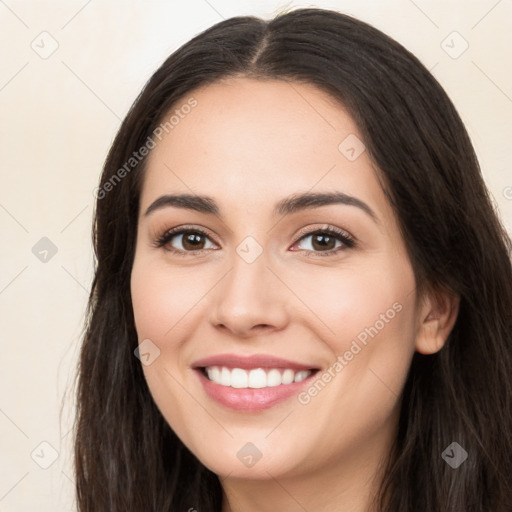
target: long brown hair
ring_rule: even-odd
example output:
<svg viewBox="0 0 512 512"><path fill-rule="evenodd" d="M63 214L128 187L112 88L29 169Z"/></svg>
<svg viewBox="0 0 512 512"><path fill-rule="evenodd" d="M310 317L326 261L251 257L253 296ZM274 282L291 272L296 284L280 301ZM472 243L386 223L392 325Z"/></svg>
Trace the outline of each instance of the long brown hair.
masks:
<svg viewBox="0 0 512 512"><path fill-rule="evenodd" d="M216 24L176 50L151 77L120 127L105 164L97 197L93 235L96 262L78 371L75 453L77 502L80 512L173 511L195 509L201 512L221 511L222 491L218 477L199 462L169 427L154 403L134 351L137 346L129 284L135 246L139 201L145 158L132 168L125 167L133 153L145 145L169 110L188 98L194 89L233 75L314 84L344 105L358 125L368 152L382 176L382 186L398 218L419 287L449 290L461 298L458 319L444 348L433 356L415 353L403 392L399 428L378 499L381 512L508 512L512 511L512 293L511 242L494 211L470 139L455 108L437 81L411 53L375 28L336 11L309 8L294 10L268 21L253 17L235 17ZM467 460L454 470L441 455L455 441L469 454Z"/></svg>

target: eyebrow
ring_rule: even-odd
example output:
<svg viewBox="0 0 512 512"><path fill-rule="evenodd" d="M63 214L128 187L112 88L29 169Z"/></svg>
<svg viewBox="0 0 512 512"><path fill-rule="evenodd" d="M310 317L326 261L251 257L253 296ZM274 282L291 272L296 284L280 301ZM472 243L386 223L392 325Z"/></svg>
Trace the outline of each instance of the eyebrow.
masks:
<svg viewBox="0 0 512 512"><path fill-rule="evenodd" d="M273 210L273 215L276 216L280 215L284 216L308 209L335 204L339 204L356 207L360 209L370 216L374 222L378 224L378 218L374 211L363 201L355 197L340 192L318 193L305 192L307 193L295 194L283 199L276 204ZM156 199L146 210L145 217L157 210L168 207L175 207L197 211L201 213L220 216L220 208L212 197L188 194L167 194Z"/></svg>

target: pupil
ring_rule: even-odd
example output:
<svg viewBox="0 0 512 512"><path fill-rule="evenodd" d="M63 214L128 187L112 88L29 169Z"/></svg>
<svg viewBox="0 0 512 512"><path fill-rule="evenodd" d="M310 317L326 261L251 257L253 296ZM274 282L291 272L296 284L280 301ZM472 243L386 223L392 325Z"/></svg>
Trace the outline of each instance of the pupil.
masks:
<svg viewBox="0 0 512 512"><path fill-rule="evenodd" d="M201 239L200 241L202 235L198 234L192 233L183 238L184 247L187 247L187 244L191 244L190 245L192 249L197 249L201 242Z"/></svg>
<svg viewBox="0 0 512 512"><path fill-rule="evenodd" d="M328 235L319 234L314 237L313 241L313 245L314 247L316 243L318 243L320 248L332 248L334 247L330 247L329 242L335 241L334 240L334 238ZM318 240L323 240L323 242L318 242Z"/></svg>

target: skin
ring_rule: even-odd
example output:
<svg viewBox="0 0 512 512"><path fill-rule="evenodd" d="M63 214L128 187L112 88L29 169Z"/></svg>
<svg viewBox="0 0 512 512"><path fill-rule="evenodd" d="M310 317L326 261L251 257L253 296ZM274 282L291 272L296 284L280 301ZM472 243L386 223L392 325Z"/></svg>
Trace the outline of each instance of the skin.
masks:
<svg viewBox="0 0 512 512"><path fill-rule="evenodd" d="M375 169L366 151L351 162L337 147L351 133L363 139L344 107L313 85L234 78L192 91L198 104L151 150L141 192L136 254L130 280L138 342L149 338L160 350L160 356L142 369L153 398L169 425L203 464L220 476L224 492L223 511L364 511L381 478L380 466L396 433L401 393L414 351L429 354L442 348L457 316L458 299L439 294L417 297L414 273L394 213L377 181ZM397 302L401 309L307 405L293 398L261 412L239 412L219 405L207 396L190 365L200 358L222 353L275 355L327 370L366 327L372 326ZM286 196L306 191L319 192L339 191L362 200L375 212L377 222L356 206L333 204L278 217L271 215L275 203ZM185 193L211 196L220 205L220 216L168 206L145 215L146 210L161 194ZM336 255L321 256L322 247L313 246L313 235L300 239L304 227L312 231L331 225L349 233L358 243L353 249L339 244ZM201 239L206 252L196 257L177 235L166 247L156 248L153 242L167 230L185 224L205 229L210 236ZM254 238L263 250L260 256L249 264L235 250L248 235ZM253 443L263 455L255 465L247 468L236 455L247 442ZM182 256L171 253L168 247L189 252Z"/></svg>

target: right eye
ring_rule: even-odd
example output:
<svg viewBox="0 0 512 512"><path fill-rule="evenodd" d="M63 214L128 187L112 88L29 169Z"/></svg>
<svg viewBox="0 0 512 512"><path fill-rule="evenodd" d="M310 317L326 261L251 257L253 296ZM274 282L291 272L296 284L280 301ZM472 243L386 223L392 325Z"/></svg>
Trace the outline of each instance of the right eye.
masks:
<svg viewBox="0 0 512 512"><path fill-rule="evenodd" d="M209 249L204 247L206 239L211 241L207 233L201 229L197 228L185 228L181 227L168 230L155 241L155 246L167 250L176 254L185 256L187 253L193 255L200 255ZM175 238L178 244L182 246L182 248L176 248L173 244Z"/></svg>

